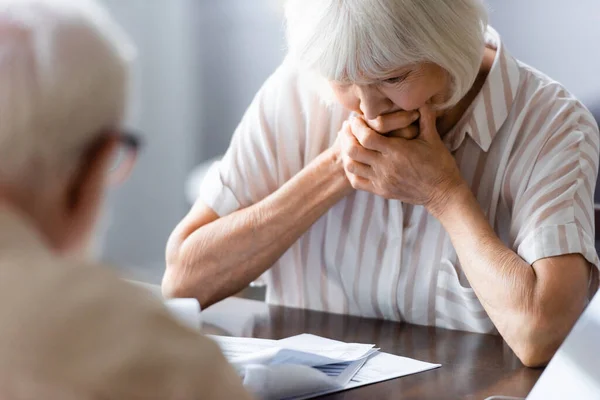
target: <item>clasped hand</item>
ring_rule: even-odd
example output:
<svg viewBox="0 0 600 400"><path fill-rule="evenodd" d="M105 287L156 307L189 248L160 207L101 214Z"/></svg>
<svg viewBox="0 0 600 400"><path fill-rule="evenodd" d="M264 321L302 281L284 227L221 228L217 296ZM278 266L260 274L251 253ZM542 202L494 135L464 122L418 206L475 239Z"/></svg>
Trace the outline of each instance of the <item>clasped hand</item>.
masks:
<svg viewBox="0 0 600 400"><path fill-rule="evenodd" d="M365 121L362 116L353 117L345 123L339 134L339 141L341 157L346 175L353 188L369 192L387 199L394 199L415 205L422 205L429 208L434 207L439 209L455 189L464 184L454 158L442 141L436 127L436 115L430 106L425 106L417 112L400 111L382 116L372 121Z"/></svg>

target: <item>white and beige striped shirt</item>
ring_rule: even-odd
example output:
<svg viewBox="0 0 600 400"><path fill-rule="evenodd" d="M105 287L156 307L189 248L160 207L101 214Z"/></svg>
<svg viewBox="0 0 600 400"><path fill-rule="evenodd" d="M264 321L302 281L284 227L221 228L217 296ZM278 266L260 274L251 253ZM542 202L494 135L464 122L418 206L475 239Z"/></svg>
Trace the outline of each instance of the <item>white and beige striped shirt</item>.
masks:
<svg viewBox="0 0 600 400"><path fill-rule="evenodd" d="M507 51L495 30L488 28L487 45L498 50L493 66L481 91L461 120L443 139L455 157L461 172L501 240L529 263L546 257L579 252L591 263L598 266L598 258L594 246L593 192L597 175L600 139L597 125L589 112L557 82L513 58ZM448 235L437 220L428 214L424 208L381 198L366 192L356 192L335 205L299 239L263 277L268 285L267 298L270 303L479 332L496 332L494 327L466 278ZM201 188L200 200L222 216L257 202L276 190L332 144L349 112L338 105L326 108L303 74L285 61L263 86L245 115L224 158L210 170Z"/></svg>

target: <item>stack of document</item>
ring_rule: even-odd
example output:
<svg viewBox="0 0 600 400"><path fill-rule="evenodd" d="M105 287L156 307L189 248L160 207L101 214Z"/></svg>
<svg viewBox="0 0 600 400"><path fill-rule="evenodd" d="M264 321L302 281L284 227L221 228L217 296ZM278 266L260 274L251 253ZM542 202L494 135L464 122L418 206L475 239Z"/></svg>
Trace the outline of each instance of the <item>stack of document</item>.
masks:
<svg viewBox="0 0 600 400"><path fill-rule="evenodd" d="M440 367L440 364L432 364L380 352L373 344L346 343L306 334L285 339L275 340L211 336L219 345L226 357L235 368L243 379L244 386L257 397L263 399L305 399L383 381Z"/></svg>

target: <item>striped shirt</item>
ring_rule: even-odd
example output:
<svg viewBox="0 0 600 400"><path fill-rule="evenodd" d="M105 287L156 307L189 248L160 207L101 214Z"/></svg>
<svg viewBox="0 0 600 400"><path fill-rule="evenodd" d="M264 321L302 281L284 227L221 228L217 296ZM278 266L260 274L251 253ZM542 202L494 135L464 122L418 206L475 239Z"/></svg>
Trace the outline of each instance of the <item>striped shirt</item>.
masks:
<svg viewBox="0 0 600 400"><path fill-rule="evenodd" d="M593 193L597 176L600 141L598 128L592 116L579 101L558 83L512 57L503 45L497 32L489 28L486 37L487 46L497 50L493 66L479 94L457 125L442 139L454 156L461 172L499 238L528 263L551 256L579 253L595 266L599 265L594 243ZM470 285L448 235L439 222L422 207L385 199L366 192L356 192L336 204L300 238L263 277L267 285L267 301L277 304L478 332L495 333L495 328ZM201 187L200 200L221 216L256 203L279 188L334 142L337 133L351 113L339 105L325 106L304 74L285 61L260 90L235 133L224 159L212 167Z"/></svg>

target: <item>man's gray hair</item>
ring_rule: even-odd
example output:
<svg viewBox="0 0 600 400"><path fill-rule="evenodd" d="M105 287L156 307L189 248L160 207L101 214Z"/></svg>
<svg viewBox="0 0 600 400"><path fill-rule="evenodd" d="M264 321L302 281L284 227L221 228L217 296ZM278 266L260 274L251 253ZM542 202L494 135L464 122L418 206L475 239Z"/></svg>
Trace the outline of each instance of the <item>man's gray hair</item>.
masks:
<svg viewBox="0 0 600 400"><path fill-rule="evenodd" d="M24 178L23 174L39 173L50 168L54 174L61 169L72 169L81 155L102 129L116 128L121 123L126 105L130 63L134 56L134 48L124 33L94 0L0 0L0 182L10 182Z"/></svg>
<svg viewBox="0 0 600 400"><path fill-rule="evenodd" d="M424 62L434 63L447 71L452 81L452 94L445 106L454 105L468 92L475 80L479 70L485 46L485 31L487 27L487 11L481 0L288 0L286 8L287 32L290 60L330 81L363 83L389 78L389 73L401 67Z"/></svg>

